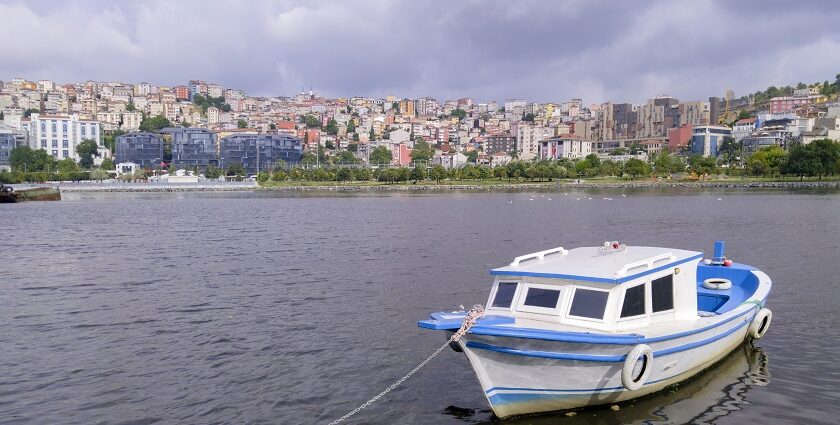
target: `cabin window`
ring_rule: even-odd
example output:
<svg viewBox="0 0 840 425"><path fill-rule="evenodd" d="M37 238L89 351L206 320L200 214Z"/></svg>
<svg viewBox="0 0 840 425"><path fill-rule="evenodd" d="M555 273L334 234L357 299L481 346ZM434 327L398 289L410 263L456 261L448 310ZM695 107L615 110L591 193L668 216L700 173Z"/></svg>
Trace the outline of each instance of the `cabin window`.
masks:
<svg viewBox="0 0 840 425"><path fill-rule="evenodd" d="M506 308L510 308L515 295L518 284L517 282L499 282L496 291L491 307Z"/></svg>
<svg viewBox="0 0 840 425"><path fill-rule="evenodd" d="M622 308L620 316L622 318L643 315L645 314L645 284L641 284L625 290L624 299L622 304Z"/></svg>
<svg viewBox="0 0 840 425"><path fill-rule="evenodd" d="M606 304L610 293L606 291L580 288L576 288L571 306L569 312L569 316L574 316L594 319L603 320Z"/></svg>
<svg viewBox="0 0 840 425"><path fill-rule="evenodd" d="M669 275L656 279L651 282L652 302L652 310L654 313L673 309L674 305L673 288L673 275Z"/></svg>
<svg viewBox="0 0 840 425"><path fill-rule="evenodd" d="M547 289L535 287L529 287L524 304L527 306L547 308L556 308L560 292L559 290Z"/></svg>

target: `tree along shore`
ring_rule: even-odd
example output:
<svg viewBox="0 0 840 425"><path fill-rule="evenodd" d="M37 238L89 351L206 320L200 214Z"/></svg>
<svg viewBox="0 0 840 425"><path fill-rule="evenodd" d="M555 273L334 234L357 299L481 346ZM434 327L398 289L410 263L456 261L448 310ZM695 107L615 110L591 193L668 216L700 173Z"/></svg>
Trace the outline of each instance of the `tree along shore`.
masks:
<svg viewBox="0 0 840 425"><path fill-rule="evenodd" d="M334 182L314 182L305 185L241 186L173 184L169 185L150 185L141 183L113 186L108 184L94 185L69 185L59 187L63 193L82 192L223 192L239 191L268 192L374 192L425 191L446 192L469 191L512 191L582 189L647 189L651 190L690 189L840 189L840 180L784 181L746 181L731 180L709 181L587 181L577 182L573 180L536 183L525 182L509 183L466 182L437 184L433 183L380 184L372 182L368 184L342 184Z"/></svg>

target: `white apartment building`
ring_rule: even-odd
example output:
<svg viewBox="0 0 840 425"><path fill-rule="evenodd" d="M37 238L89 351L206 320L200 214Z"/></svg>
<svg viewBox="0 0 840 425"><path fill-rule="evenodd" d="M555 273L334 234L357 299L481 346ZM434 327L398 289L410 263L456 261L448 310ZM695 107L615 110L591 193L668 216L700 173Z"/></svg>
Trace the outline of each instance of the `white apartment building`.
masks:
<svg viewBox="0 0 840 425"><path fill-rule="evenodd" d="M206 112L207 114L207 120L208 124L216 124L220 122L220 111L218 108L214 107L209 107Z"/></svg>
<svg viewBox="0 0 840 425"><path fill-rule="evenodd" d="M516 143L515 148L520 159L526 160L530 160L537 157L539 149L539 142L554 135L554 130L550 128L528 123L518 123L516 126Z"/></svg>
<svg viewBox="0 0 840 425"><path fill-rule="evenodd" d="M573 135L562 136L541 141L539 144L539 159L551 159L570 158L568 159L584 158L592 153L592 142Z"/></svg>
<svg viewBox="0 0 840 425"><path fill-rule="evenodd" d="M42 80L37 83L38 88L40 92L45 93L52 91L55 89L55 85L53 81L47 80Z"/></svg>
<svg viewBox="0 0 840 425"><path fill-rule="evenodd" d="M24 120L21 124L22 129L29 132L30 147L34 149L43 149L57 159L71 158L77 162L79 158L75 147L85 139L93 139L98 146L102 146L101 133L101 124L97 121L79 119L78 115L41 115L34 112L28 121Z"/></svg>
<svg viewBox="0 0 840 425"><path fill-rule="evenodd" d="M222 86L215 84L208 84L207 88L207 92L208 96L213 97L222 97L224 92Z"/></svg>
<svg viewBox="0 0 840 425"><path fill-rule="evenodd" d="M126 112L122 114L122 121L121 130L129 132L134 131L138 131L143 118L142 112Z"/></svg>
<svg viewBox="0 0 840 425"><path fill-rule="evenodd" d="M133 87L134 95L135 96L146 96L150 94L151 92L151 86L149 83L143 82L139 84L138 84Z"/></svg>

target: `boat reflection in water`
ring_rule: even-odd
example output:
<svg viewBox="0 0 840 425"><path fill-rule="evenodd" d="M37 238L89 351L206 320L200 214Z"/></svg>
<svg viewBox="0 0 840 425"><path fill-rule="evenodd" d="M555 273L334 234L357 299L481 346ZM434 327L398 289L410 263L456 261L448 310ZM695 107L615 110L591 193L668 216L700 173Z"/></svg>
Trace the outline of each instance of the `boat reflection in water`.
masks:
<svg viewBox="0 0 840 425"><path fill-rule="evenodd" d="M717 364L691 379L649 396L618 404L619 410L614 411L608 405L574 410L575 413L561 412L512 418L500 422L506 424L556 424L561 418L563 424L621 423L658 424L713 424L720 418L741 409L744 404L747 393L754 388L768 385L770 378L768 367L768 356L761 349L745 343ZM482 423L480 419L475 417L480 411L450 407L444 412L471 423ZM500 423L494 418L484 423ZM482 413L490 411L482 409Z"/></svg>

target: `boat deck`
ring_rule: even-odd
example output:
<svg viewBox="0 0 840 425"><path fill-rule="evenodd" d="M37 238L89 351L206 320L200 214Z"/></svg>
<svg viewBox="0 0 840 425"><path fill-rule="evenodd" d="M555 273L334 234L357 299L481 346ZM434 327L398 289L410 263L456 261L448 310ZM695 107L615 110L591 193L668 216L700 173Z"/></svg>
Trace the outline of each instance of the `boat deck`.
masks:
<svg viewBox="0 0 840 425"><path fill-rule="evenodd" d="M747 265L735 263L728 267L700 264L697 271L698 279L698 310L704 312L712 312L721 314L731 311L749 298L756 290L758 286L758 279L750 272L757 269ZM725 290L704 288L703 281L710 278L723 278L732 281L732 288Z"/></svg>

